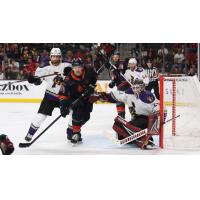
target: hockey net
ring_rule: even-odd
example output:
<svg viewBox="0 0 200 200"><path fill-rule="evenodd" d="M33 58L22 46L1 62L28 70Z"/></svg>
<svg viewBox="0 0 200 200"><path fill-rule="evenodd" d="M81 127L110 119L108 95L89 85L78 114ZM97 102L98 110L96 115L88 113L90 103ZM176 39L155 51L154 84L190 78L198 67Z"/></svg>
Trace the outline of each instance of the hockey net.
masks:
<svg viewBox="0 0 200 200"><path fill-rule="evenodd" d="M164 124L160 129L160 139L159 143L161 148L174 149L179 149L186 150L190 149L192 150L196 149L200 150L200 84L196 76L192 77L185 76L177 77L170 77L160 76L160 110L161 124L164 120L164 109L167 109L167 120L172 119L169 123ZM181 117L176 118L179 114Z"/></svg>

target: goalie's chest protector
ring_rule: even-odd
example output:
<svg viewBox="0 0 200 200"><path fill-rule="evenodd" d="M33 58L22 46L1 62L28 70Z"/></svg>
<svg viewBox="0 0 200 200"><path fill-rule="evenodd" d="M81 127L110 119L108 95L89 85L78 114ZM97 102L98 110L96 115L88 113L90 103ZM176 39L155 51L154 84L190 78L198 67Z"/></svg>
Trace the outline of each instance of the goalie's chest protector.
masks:
<svg viewBox="0 0 200 200"><path fill-rule="evenodd" d="M129 107L134 106L137 115L143 115L147 116L152 112L154 107L155 107L155 98L153 94L151 92L147 91L143 91L139 96L137 96L132 93L133 94L129 93L127 95L127 102Z"/></svg>

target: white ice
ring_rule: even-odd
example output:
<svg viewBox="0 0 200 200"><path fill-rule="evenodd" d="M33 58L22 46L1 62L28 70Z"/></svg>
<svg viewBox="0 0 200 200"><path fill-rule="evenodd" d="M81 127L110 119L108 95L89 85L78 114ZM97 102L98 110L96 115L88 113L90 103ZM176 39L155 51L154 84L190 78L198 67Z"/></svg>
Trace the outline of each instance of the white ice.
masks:
<svg viewBox="0 0 200 200"><path fill-rule="evenodd" d="M111 104L95 104L94 109L91 115L91 120L82 128L83 143L77 146L73 147L67 142L66 135L66 131L68 120L68 118L62 118L58 121L31 146L28 148L19 148L18 145L20 142L24 142L24 138L30 125L32 120L37 112L39 104L35 103L0 103L0 134L4 134L8 135L10 139L14 142L15 150L14 154L40 155L53 154L63 155L72 154L105 154L138 155L136 154L142 155L151 154L149 155L164 154L199 154L200 152L199 150L180 150L166 149L162 150L159 148L155 150L141 150L131 145L124 145L122 148L113 143L105 136L105 132L112 132L113 121L116 115L116 110L115 105ZM59 109L54 109L53 116L48 118L43 124L38 131L39 133L52 121L59 115ZM156 143L158 143L158 138L155 138Z"/></svg>

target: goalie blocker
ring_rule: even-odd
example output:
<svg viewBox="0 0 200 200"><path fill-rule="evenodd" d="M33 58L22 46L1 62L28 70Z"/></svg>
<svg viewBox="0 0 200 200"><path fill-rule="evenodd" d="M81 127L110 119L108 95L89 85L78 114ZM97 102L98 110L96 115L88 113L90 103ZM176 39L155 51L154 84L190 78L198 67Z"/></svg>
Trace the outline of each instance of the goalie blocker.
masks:
<svg viewBox="0 0 200 200"><path fill-rule="evenodd" d="M148 117L143 115L139 116L134 120L128 122L119 116L116 117L114 121L113 128L117 135L119 144L121 145L125 144L132 143L138 146L139 148L144 149L150 149L155 148L155 146L153 142L153 135L159 135L160 122L159 115L155 114L150 114Z"/></svg>

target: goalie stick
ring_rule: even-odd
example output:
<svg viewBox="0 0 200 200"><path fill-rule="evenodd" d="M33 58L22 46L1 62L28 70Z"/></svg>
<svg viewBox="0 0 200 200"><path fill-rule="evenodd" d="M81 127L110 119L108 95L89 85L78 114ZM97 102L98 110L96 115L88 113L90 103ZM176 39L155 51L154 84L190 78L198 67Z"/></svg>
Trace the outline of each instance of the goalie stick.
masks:
<svg viewBox="0 0 200 200"><path fill-rule="evenodd" d="M130 130L128 128L124 127L127 131L133 133L133 135L131 135L121 140L119 140L115 138L112 137L111 139L111 135L106 133L106 136L114 143L120 146L122 146L129 143L130 142L131 142L138 139L139 138L143 136L148 134L148 130L146 129L142 130L138 132L134 133ZM173 120L172 118L168 120L161 124L163 125ZM181 116L179 115L178 115L174 118L176 119L177 118ZM152 143L154 144L153 141Z"/></svg>

